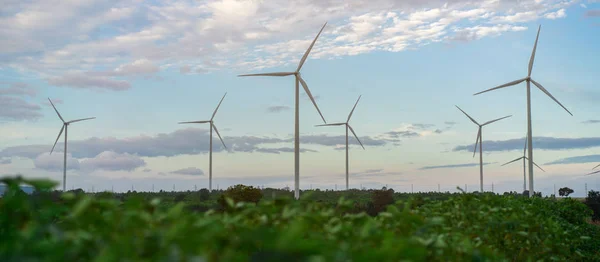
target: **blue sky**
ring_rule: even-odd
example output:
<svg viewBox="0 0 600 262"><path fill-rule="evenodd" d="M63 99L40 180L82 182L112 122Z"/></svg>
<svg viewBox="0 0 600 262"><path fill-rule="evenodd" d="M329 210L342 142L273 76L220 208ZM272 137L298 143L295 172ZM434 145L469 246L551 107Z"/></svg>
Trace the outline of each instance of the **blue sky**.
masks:
<svg viewBox="0 0 600 262"><path fill-rule="evenodd" d="M586 182L589 189L600 189L597 176L583 176L600 161L600 138L595 131L600 127L597 83L600 64L596 55L600 41L600 4L593 1L466 1L419 1L415 3L379 0L368 5L360 1L130 1L82 1L59 5L50 1L8 1L0 17L0 174L62 179L62 151L48 155L61 123L45 98L50 97L66 120L94 116L95 120L72 124L69 129L69 156L68 187L126 190L133 186L138 189L161 189L206 187L208 183L208 125L176 125L179 121L208 120L225 91L227 95L214 121L230 150L224 151L214 136L213 177L221 188L237 183L280 187L293 185L293 77L264 77L238 78L237 74L295 70L300 58L325 21L329 22L301 71L327 122L343 122L359 95L363 95L350 122L365 145L365 151L351 138L350 159L351 187L388 185L398 190L437 190L438 182L444 191L468 184L469 190L478 188L479 177L478 159L471 156L478 128L453 106L458 105L480 123L507 115L513 116L483 128L484 182L488 190L522 190L522 162L499 166L521 155L526 129L525 84L475 96L471 94L526 76L528 62L538 25L542 26L532 77L546 88L575 115L571 116L538 89L532 89L534 158L547 172L536 172L536 189L550 194L554 185L572 187L581 195ZM300 115L301 153L301 188L342 186L344 182L344 127L313 127L323 122L308 98L302 91Z"/></svg>

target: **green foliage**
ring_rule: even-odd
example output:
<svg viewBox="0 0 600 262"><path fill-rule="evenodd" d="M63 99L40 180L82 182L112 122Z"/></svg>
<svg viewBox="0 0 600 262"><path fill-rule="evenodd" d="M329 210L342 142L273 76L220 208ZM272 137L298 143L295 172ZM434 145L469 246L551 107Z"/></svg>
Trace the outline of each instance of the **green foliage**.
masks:
<svg viewBox="0 0 600 262"><path fill-rule="evenodd" d="M0 204L0 261L264 261L449 261L513 261L600 261L600 228L584 222L592 212L581 203L569 199L529 198L482 193L478 194L430 195L439 197L421 197L403 198L396 193L391 195L402 199L388 206L374 218L362 212L352 212L365 199L349 200L336 191L328 192L338 197L334 203L322 200L310 201L323 192L304 194L300 201L283 198L240 202L231 198L223 198L234 212L208 212L201 214L187 211L184 203L166 203L150 194L132 193L121 201L109 195L95 196L66 193L53 200L48 191L54 185L45 181L31 181L19 179L3 179L9 188ZM238 185L223 192L223 196L236 196L231 192L255 192L255 188ZM33 184L40 193L30 196L19 191L18 187L20 183ZM389 200L389 191L380 191L383 199ZM367 191L364 195L354 192L354 198L374 193ZM170 193L166 199L172 200L175 195Z"/></svg>
<svg viewBox="0 0 600 262"><path fill-rule="evenodd" d="M570 188L566 187L564 187L559 189L559 195L562 196L567 196L575 192L574 191L574 190Z"/></svg>
<svg viewBox="0 0 600 262"><path fill-rule="evenodd" d="M600 221L600 191L596 191L592 190L588 192L588 195L585 200L585 204L593 211L592 220L595 221Z"/></svg>
<svg viewBox="0 0 600 262"><path fill-rule="evenodd" d="M233 206L235 204L240 202L251 203L258 203L262 197L262 193L260 189L249 186L239 184L234 186L229 187L220 197L218 202L222 209L226 209Z"/></svg>

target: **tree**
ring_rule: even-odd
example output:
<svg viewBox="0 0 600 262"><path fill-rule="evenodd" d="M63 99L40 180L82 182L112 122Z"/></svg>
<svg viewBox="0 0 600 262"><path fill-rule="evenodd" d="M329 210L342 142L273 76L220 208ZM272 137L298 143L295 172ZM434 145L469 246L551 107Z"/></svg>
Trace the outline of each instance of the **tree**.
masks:
<svg viewBox="0 0 600 262"><path fill-rule="evenodd" d="M232 199L234 203L242 202L251 203L258 203L263 196L261 190L252 186L247 186L240 184L233 186L229 187L220 197L218 202L222 209L227 209L227 204L225 199L226 197Z"/></svg>
<svg viewBox="0 0 600 262"><path fill-rule="evenodd" d="M204 188L203 188L201 189L200 189L198 194L201 201L206 201L210 199L210 193L208 189Z"/></svg>
<svg viewBox="0 0 600 262"><path fill-rule="evenodd" d="M567 187L564 187L559 189L559 195L562 196L567 196L575 192L574 191L574 190Z"/></svg>

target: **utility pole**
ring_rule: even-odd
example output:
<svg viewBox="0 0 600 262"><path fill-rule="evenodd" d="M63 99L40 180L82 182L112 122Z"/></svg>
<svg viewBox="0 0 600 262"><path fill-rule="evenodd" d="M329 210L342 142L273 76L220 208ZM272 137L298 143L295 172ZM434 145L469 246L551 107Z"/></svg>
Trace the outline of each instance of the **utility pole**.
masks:
<svg viewBox="0 0 600 262"><path fill-rule="evenodd" d="M494 183L492 183L492 191L494 194Z"/></svg>
<svg viewBox="0 0 600 262"><path fill-rule="evenodd" d="M556 190L556 186L554 183L554 187L553 190L554 190L553 194L556 196L557 195L556 192L557 194Z"/></svg>
<svg viewBox="0 0 600 262"><path fill-rule="evenodd" d="M442 192L441 191L440 188L440 184L438 182L438 193Z"/></svg>
<svg viewBox="0 0 600 262"><path fill-rule="evenodd" d="M587 183L585 183L585 190L584 197L587 197L588 193Z"/></svg>
<svg viewBox="0 0 600 262"><path fill-rule="evenodd" d="M411 193L414 193L414 186L415 185L411 184Z"/></svg>

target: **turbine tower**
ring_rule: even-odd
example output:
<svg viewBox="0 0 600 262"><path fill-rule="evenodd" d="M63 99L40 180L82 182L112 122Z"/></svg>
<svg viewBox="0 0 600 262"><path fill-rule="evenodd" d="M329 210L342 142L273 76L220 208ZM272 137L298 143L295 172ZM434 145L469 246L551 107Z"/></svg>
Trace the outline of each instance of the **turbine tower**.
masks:
<svg viewBox="0 0 600 262"><path fill-rule="evenodd" d="M304 90L309 97L323 120L324 124L326 122L316 103L316 102L303 78L301 76L300 71L308 56L315 43L320 35L327 24L327 21L321 29L301 59L296 71L292 72L282 72L268 73L250 74L238 75L238 77L255 76L272 76L281 77L293 75L295 78L295 133L294 143L295 171L294 175L295 181L295 188L294 193L295 199L299 199L299 142L300 144L299 135L299 84L302 85Z"/></svg>
<svg viewBox="0 0 600 262"><path fill-rule="evenodd" d="M529 196L532 197L534 193L533 168L533 157L532 134L531 109L531 91L530 84L532 83L553 100L565 110L572 116L574 115L568 110L546 89L540 84L532 79L531 76L539 35L541 28L540 24L537 34L533 49L529 62L528 69L528 73L526 77L477 93L473 94L476 95L481 94L490 91L510 86L516 85L522 82L526 82L527 113L527 133L528 141L527 139L528 147L528 159L529 163L528 167L529 171Z"/></svg>
<svg viewBox="0 0 600 262"><path fill-rule="evenodd" d="M223 145L226 150L227 148L222 139L215 124L214 124L213 120L221 104L227 93L228 92L226 92L215 109L210 120L198 121L180 122L177 124L188 124L192 123L199 124L208 123L210 124L209 139L209 173L209 192L212 192L212 157L213 145L212 132L214 128L214 130L218 136Z"/></svg>
<svg viewBox="0 0 600 262"><path fill-rule="evenodd" d="M501 165L502 166L506 165L511 163L522 159L523 161L523 172L524 178L523 191L524 193L527 189L526 184L526 161L524 160L528 159L526 155L527 141L527 135L525 138L525 143L524 147L523 156L506 163ZM534 162L533 163L534 165L544 172L546 171L544 170Z"/></svg>
<svg viewBox="0 0 600 262"><path fill-rule="evenodd" d="M348 129L351 129L350 130L360 144L363 149L365 149L352 127L349 124L350 119L361 97L360 95L353 108L349 114L346 122L334 123L330 124L316 125L319 126L338 126L345 125L346 129L346 136L345 134L346 142L346 190L349 190L349 160L348 133Z"/></svg>
<svg viewBox="0 0 600 262"><path fill-rule="evenodd" d="M473 156L474 157L477 150L477 144L479 143L480 149L479 147L480 155L480 192L484 193L483 188L483 161L482 150L483 152L482 143L482 127L484 126L492 123L512 116L512 115L507 116L493 120L480 124L467 114L467 113L457 106L456 106L459 110L467 116L471 121L477 125L478 125L478 132L474 149Z"/></svg>
<svg viewBox="0 0 600 262"><path fill-rule="evenodd" d="M50 155L53 151L64 129L65 136L64 149L63 175L63 191L66 191L66 181L67 159L67 132L69 124L82 121L93 119L97 118L96 117L86 118L68 121L66 123L65 121L56 108L50 99L49 97L48 99L58 116L61 120L63 123L63 125L51 150Z"/></svg>

